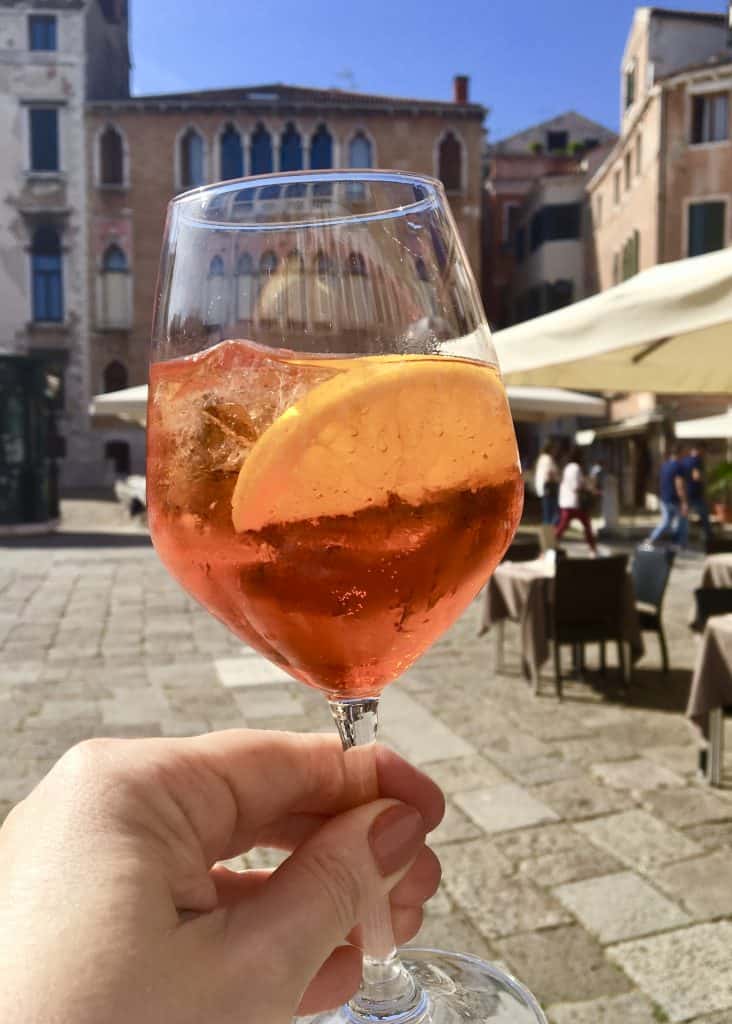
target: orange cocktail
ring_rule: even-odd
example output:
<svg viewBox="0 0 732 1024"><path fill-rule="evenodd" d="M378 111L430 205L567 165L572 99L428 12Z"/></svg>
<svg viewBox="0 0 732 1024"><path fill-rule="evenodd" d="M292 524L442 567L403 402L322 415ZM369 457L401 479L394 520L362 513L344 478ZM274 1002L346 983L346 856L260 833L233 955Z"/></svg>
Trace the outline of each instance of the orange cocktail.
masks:
<svg viewBox="0 0 732 1024"><path fill-rule="evenodd" d="M500 376L491 365L442 355L319 357L266 349L244 341L226 341L197 355L153 364L150 371L148 478L149 518L155 546L168 569L194 597L244 640L299 679L338 697L375 695L419 657L459 615L481 587L509 544L521 514L522 486L511 420Z"/></svg>

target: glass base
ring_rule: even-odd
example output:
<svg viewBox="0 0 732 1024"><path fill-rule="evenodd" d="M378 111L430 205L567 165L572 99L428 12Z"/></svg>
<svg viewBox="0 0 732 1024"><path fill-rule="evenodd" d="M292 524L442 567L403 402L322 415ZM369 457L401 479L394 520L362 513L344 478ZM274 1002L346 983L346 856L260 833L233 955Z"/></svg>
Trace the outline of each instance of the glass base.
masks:
<svg viewBox="0 0 732 1024"><path fill-rule="evenodd" d="M481 1024L547 1024L545 1016L532 994L511 976L494 965L466 954L456 954L437 950L406 947L398 951L401 961L422 991L422 997L405 1012L391 1012L388 1004L381 1010L374 1004L372 1013L358 1012L350 1004L308 1018L310 1024L419 1024Z"/></svg>

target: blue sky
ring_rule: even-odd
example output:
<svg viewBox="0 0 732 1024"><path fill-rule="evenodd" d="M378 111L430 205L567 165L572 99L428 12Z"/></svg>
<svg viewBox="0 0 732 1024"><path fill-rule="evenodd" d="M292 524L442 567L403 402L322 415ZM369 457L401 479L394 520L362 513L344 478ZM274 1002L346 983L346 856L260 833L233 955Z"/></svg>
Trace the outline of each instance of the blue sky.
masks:
<svg viewBox="0 0 732 1024"><path fill-rule="evenodd" d="M494 140L572 108L612 128L618 128L618 67L635 4L632 0L390 0L278 0L194 0L186 5L177 0L131 0L133 77L134 92L159 92L276 82L321 87L337 86L365 91L431 98L450 98L454 72L471 75L471 99L492 108L487 122L490 136ZM726 0L667 0L658 6L723 13Z"/></svg>

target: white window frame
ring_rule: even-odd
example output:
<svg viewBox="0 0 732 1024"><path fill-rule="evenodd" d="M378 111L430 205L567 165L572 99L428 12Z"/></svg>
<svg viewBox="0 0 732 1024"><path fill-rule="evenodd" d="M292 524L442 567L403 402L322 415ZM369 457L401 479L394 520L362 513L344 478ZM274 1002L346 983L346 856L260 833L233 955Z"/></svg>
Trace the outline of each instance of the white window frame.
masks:
<svg viewBox="0 0 732 1024"><path fill-rule="evenodd" d="M695 151L715 148L728 147L732 145L732 82L727 81L727 89L719 80L690 86L687 90L686 101L686 113L685 136L689 147ZM720 140L695 143L691 141L693 128L693 106L695 97L720 94L726 92L728 96L728 122L727 126L728 138Z"/></svg>
<svg viewBox="0 0 732 1024"><path fill-rule="evenodd" d="M196 186L191 186L182 182L181 141L188 131L193 130L201 137L203 145L202 167L203 173L203 185L209 183L211 179L209 175L209 152L210 148L207 136L195 122L186 122L179 130L174 139L174 171L176 191L180 192Z"/></svg>
<svg viewBox="0 0 732 1024"><path fill-rule="evenodd" d="M684 229L682 240L682 251L678 258L683 259L688 257L690 221L690 206L699 204L723 202L725 209L723 223L724 230L723 247L728 247L732 240L732 203L729 193L714 193L716 194L687 196L682 199Z"/></svg>
<svg viewBox="0 0 732 1024"><path fill-rule="evenodd" d="M349 154L351 141L359 134L364 136L371 145L372 159L371 169L379 168L378 149L376 140L371 131L364 125L356 125L349 131L342 154L342 166L350 168Z"/></svg>
<svg viewBox="0 0 732 1024"><path fill-rule="evenodd" d="M96 269L95 293L96 305L95 329L100 333L127 332L133 329L134 323L134 313L133 270L129 252L120 238L111 237L100 254ZM126 277L127 293L127 320L125 324L110 324L105 322L104 279L105 275L104 262L104 256L108 248L113 245L117 246L124 254L127 261L127 269L124 273Z"/></svg>

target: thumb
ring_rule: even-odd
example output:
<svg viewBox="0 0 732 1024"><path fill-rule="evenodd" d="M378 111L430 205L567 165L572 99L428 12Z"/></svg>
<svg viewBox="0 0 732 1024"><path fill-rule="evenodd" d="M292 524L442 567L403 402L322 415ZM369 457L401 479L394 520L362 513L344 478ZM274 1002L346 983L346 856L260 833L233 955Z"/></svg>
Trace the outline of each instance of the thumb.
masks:
<svg viewBox="0 0 732 1024"><path fill-rule="evenodd" d="M296 1007L305 988L335 948L346 941L346 937L374 904L384 899L405 874L424 845L426 826L419 812L410 806L391 800L380 799L341 814L331 819L297 849L273 874L256 899L256 906L242 907L241 935L251 934L253 919L256 923L260 947L269 950L272 967Z"/></svg>

